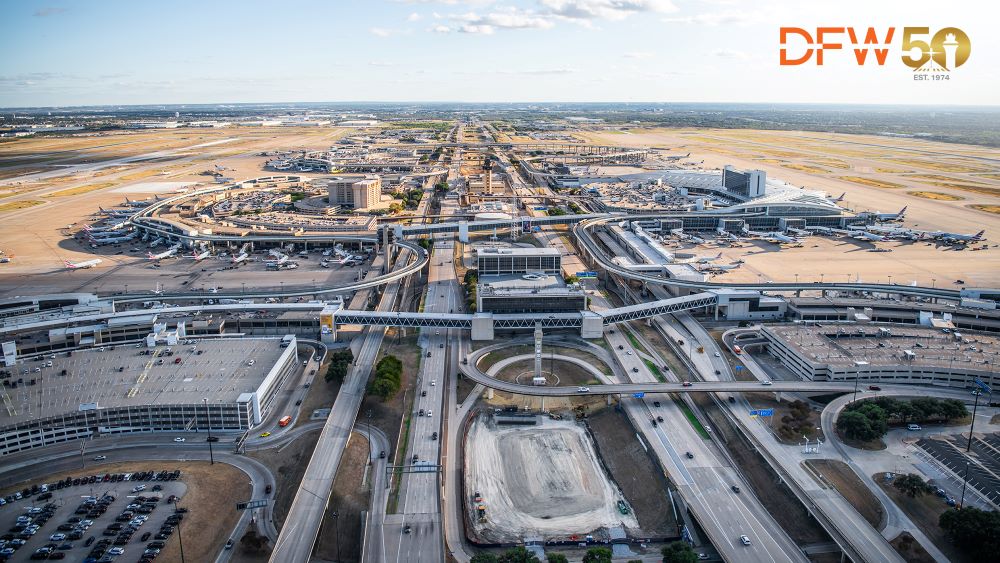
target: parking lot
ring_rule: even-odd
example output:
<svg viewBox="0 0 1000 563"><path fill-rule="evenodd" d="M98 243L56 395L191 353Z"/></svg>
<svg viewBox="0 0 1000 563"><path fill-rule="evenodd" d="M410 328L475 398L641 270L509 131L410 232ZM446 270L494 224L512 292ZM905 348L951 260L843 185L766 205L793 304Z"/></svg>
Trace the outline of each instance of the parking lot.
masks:
<svg viewBox="0 0 1000 563"><path fill-rule="evenodd" d="M973 438L971 455L965 454L968 436L954 435L941 439L922 439L916 444L930 455L957 475L960 480L964 480L967 466L968 466L968 486L975 489L983 496L995 504L1000 504L1000 436L993 434Z"/></svg>
<svg viewBox="0 0 1000 563"><path fill-rule="evenodd" d="M183 498L187 490L179 470L165 469L133 473L89 474L45 484L39 483L3 497L0 516L0 560L23 561L31 560L114 561L152 561L167 544L180 534L187 511Z"/></svg>

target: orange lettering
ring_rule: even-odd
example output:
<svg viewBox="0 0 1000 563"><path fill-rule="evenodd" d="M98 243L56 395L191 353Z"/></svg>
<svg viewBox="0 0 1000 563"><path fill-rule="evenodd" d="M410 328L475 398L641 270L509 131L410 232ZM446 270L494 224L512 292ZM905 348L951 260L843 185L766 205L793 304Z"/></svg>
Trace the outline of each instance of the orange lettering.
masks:
<svg viewBox="0 0 1000 563"><path fill-rule="evenodd" d="M788 34L797 35L804 38L809 45L814 44L811 35L805 30L801 28L791 27L782 27L780 30L780 44L786 45ZM813 49L807 49L804 55L796 59L788 59L786 48L780 48L780 66L793 66L803 64L809 60L813 53Z"/></svg>
<svg viewBox="0 0 1000 563"><path fill-rule="evenodd" d="M827 34L835 34L844 32L844 27L821 27L817 29L816 42L821 45L817 52L817 65L820 66L824 65L823 58L823 51L826 49L841 49L843 44L837 43L826 43L824 36Z"/></svg>

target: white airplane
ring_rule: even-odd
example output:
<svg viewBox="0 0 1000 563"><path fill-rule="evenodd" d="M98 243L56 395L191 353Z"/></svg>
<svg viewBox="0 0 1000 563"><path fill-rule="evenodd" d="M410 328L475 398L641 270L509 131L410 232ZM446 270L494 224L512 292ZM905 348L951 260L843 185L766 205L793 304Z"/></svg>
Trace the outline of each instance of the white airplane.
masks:
<svg viewBox="0 0 1000 563"><path fill-rule="evenodd" d="M779 232L769 232L771 233L766 233L764 239L769 242L776 244L789 244L796 243L800 242L796 239Z"/></svg>
<svg viewBox="0 0 1000 563"><path fill-rule="evenodd" d="M904 206L899 212L895 213L865 212L859 213L859 217L868 218L874 218L880 222L894 222L902 221L908 206Z"/></svg>
<svg viewBox="0 0 1000 563"><path fill-rule="evenodd" d="M143 201L135 200L129 200L126 195L124 205L129 207L138 208L142 208L147 206L151 204L158 199L154 200L141 200Z"/></svg>
<svg viewBox="0 0 1000 563"><path fill-rule="evenodd" d="M115 231L119 230L127 225L127 222L122 221L105 226L98 226L88 225L84 227L84 230L90 233L99 233L104 232Z"/></svg>
<svg viewBox="0 0 1000 563"><path fill-rule="evenodd" d="M165 238L161 237L155 239L148 245L152 248L154 248L165 241Z"/></svg>
<svg viewBox="0 0 1000 563"><path fill-rule="evenodd" d="M939 231L926 234L933 238L943 240L950 243L959 242L977 242L983 240L983 236L986 230L982 230L977 233L971 235L945 232Z"/></svg>
<svg viewBox="0 0 1000 563"><path fill-rule="evenodd" d="M160 260L166 258L172 257L176 254L179 247L175 245L169 248L163 252L156 254L148 253L147 259L152 260Z"/></svg>
<svg viewBox="0 0 1000 563"><path fill-rule="evenodd" d="M267 260L265 263L266 266L272 266L281 265L288 261L288 256L279 254L275 259L271 260Z"/></svg>
<svg viewBox="0 0 1000 563"><path fill-rule="evenodd" d="M881 235L873 233L866 231L854 231L851 236L855 239L860 240L866 240L876 242L880 242L886 240L886 236Z"/></svg>
<svg viewBox="0 0 1000 563"><path fill-rule="evenodd" d="M137 233L131 233L124 236L117 237L103 238L91 238L91 241L97 244L101 245L114 244L129 241L134 239L137 237Z"/></svg>
<svg viewBox="0 0 1000 563"><path fill-rule="evenodd" d="M234 256L232 259L232 263L234 264L238 264L242 262L248 260L249 256L246 252L242 252L238 256Z"/></svg>
<svg viewBox="0 0 1000 563"><path fill-rule="evenodd" d="M105 215L109 217L125 217L131 216L135 213L130 210L122 210L116 209L106 210L100 206L99 208L100 212Z"/></svg>
<svg viewBox="0 0 1000 563"><path fill-rule="evenodd" d="M210 256L210 252L207 250L199 253L194 253L189 256L184 257L187 258L193 259L196 261L200 261Z"/></svg>
<svg viewBox="0 0 1000 563"><path fill-rule="evenodd" d="M726 265L709 265L699 266L697 269L702 272L713 273L722 273L739 268L741 264L740 262L736 262Z"/></svg>
<svg viewBox="0 0 1000 563"><path fill-rule="evenodd" d="M75 269L89 269L103 262L101 259L94 259L85 261L73 263L66 260L64 260L65 267L72 270Z"/></svg>

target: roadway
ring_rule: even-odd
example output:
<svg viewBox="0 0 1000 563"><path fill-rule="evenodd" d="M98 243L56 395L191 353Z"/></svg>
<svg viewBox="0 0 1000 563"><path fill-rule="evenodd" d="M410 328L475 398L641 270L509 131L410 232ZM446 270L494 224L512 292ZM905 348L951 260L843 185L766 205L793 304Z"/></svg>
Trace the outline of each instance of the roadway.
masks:
<svg viewBox="0 0 1000 563"><path fill-rule="evenodd" d="M402 473L400 477L399 512L386 520L385 554L387 562L443 561L443 550L439 494L439 473L435 470ZM421 364L415 386L409 438L404 459L396 460L399 465L407 466L409 470L427 466L435 466L439 464L444 396L449 366L449 337L447 329L423 329L421 333ZM446 313L455 309L460 302L459 289L453 262L454 243L449 240L436 240L432 251L424 307L427 313Z"/></svg>
<svg viewBox="0 0 1000 563"><path fill-rule="evenodd" d="M387 453L391 448L387 437L383 431L378 428L367 425L357 425L354 431L368 438L369 444L369 456L368 463L370 468L369 475L371 493L362 546L362 563L381 563L385 561L385 557L383 549L383 524L389 490L386 483L386 470L388 466L388 457L379 457L383 453Z"/></svg>
<svg viewBox="0 0 1000 563"><path fill-rule="evenodd" d="M452 379L455 347L459 345L458 332L454 336L445 328L424 328L421 333L421 364L414 390L415 396L412 407L410 431L405 457L396 463L412 468L440 465L442 450L445 395ZM405 472L400 475L399 513L388 517L385 526L385 553L387 562L429 561L443 561L444 537L441 514L441 472L435 471ZM428 280L424 301L424 312L432 314L450 314L463 306L462 289L458 280L454 261L455 242L446 236L431 235L433 245L429 262ZM441 215L451 215L458 211L457 201L441 199ZM449 181L459 181L457 165L450 167Z"/></svg>
<svg viewBox="0 0 1000 563"><path fill-rule="evenodd" d="M352 430L362 401L366 393L367 383L385 332L385 327L367 327L361 337L362 341L354 362L341 387L315 447L270 558L272 563L304 562L309 560L324 517L338 467ZM394 307L399 288L399 283L392 283L386 287L377 310L389 310ZM406 257L401 255L395 264L397 268L406 263Z"/></svg>

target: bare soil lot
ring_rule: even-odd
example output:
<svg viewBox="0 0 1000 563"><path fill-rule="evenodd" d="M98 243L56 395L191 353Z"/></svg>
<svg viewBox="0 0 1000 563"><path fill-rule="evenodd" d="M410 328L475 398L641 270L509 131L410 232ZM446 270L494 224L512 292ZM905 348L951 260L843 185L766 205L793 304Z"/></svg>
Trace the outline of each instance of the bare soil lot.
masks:
<svg viewBox="0 0 1000 563"><path fill-rule="evenodd" d="M487 508L486 522L479 522L469 511L474 535L487 542L516 542L527 533L535 533L547 538L567 539L574 535L579 536L622 524L629 530L637 530L638 523L634 514L621 515L615 503L623 497L605 473L597 459L593 444L584 427L574 422L545 419L537 426L495 426L490 417L482 416L474 422L467 435L465 461L465 493L470 512L475 494L480 493Z"/></svg>
<svg viewBox="0 0 1000 563"><path fill-rule="evenodd" d="M674 512L667 494L668 480L660 468L653 462L636 437L635 432L628 418L621 412L613 408L605 408L586 419L600 454L601 460L623 492L628 503L633 509L639 524L638 536L653 537L672 537L678 534L677 522L674 518Z"/></svg>
<svg viewBox="0 0 1000 563"><path fill-rule="evenodd" d="M359 561L362 536L361 512L368 509L370 495L369 480L365 480L369 449L368 441L361 435L353 433L339 466L332 493L322 525L314 554L319 559L334 561L352 562ZM335 512L338 518L332 517Z"/></svg>

